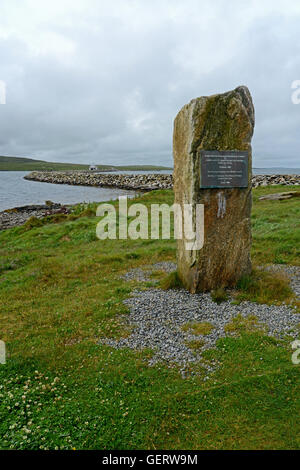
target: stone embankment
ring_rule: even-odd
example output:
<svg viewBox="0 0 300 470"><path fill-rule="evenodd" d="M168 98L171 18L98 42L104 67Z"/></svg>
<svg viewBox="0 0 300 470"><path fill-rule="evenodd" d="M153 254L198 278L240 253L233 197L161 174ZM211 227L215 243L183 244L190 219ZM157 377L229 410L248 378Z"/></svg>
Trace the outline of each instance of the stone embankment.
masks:
<svg viewBox="0 0 300 470"><path fill-rule="evenodd" d="M254 175L252 178L252 186L255 187L261 186L276 185L299 185L300 183L300 175L295 174L289 175L282 175L274 174L272 175Z"/></svg>
<svg viewBox="0 0 300 470"><path fill-rule="evenodd" d="M161 189L172 189L172 176L168 174L109 174L80 172L76 171L72 172L46 172L34 171L24 177L25 179L43 182L59 184L77 185L101 187L110 187L129 190L143 190L145 191Z"/></svg>
<svg viewBox="0 0 300 470"><path fill-rule="evenodd" d="M168 174L112 174L92 173L76 171L71 172L39 171L34 171L24 177L25 179L35 181L59 184L77 185L103 187L111 187L130 190L139 190L148 191L160 189L171 189L173 186L172 175ZM300 175L255 175L252 179L252 183L253 187L281 184L286 185L293 185L300 184Z"/></svg>

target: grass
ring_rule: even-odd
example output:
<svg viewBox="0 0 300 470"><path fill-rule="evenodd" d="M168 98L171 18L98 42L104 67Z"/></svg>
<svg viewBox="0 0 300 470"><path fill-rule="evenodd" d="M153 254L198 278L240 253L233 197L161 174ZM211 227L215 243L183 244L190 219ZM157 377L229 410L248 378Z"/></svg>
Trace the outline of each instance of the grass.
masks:
<svg viewBox="0 0 300 470"><path fill-rule="evenodd" d="M218 304L219 304L228 300L228 295L224 288L220 288L211 292L211 297L214 302Z"/></svg>
<svg viewBox="0 0 300 470"><path fill-rule="evenodd" d="M186 343L189 348L195 352L200 351L201 351L205 343L204 341L200 339L195 339L197 340L187 341Z"/></svg>
<svg viewBox="0 0 300 470"><path fill-rule="evenodd" d="M215 327L210 323L208 322L190 322L183 325L182 330L186 332L190 332L195 335L209 335Z"/></svg>
<svg viewBox="0 0 300 470"><path fill-rule="evenodd" d="M232 321L227 324L226 325L224 329L226 332L238 334L249 333L251 333L257 330L257 328L261 327L261 325L258 325L258 320L256 316L254 315L250 315L245 318L240 314L238 314Z"/></svg>
<svg viewBox="0 0 300 470"><path fill-rule="evenodd" d="M278 185L276 186L256 188L253 192L253 201L252 220L253 236L252 257L257 265L272 263L281 264L291 264L300 265L300 229L299 202L298 198L282 201L259 201L259 197L264 195L295 190L299 190L300 186L286 186Z"/></svg>
<svg viewBox="0 0 300 470"><path fill-rule="evenodd" d="M183 287L182 284L182 283L178 275L177 271L171 273L163 279L162 279L160 283L160 287L165 290L174 289L179 289Z"/></svg>
<svg viewBox="0 0 300 470"><path fill-rule="evenodd" d="M235 324L232 332L217 342L217 348L203 352L206 362L217 362L220 366L205 383L201 375L182 379L176 368L171 369L162 363L150 368L147 364L152 351L118 350L99 344L98 339L104 336L115 338L128 335L129 331L119 317L129 312L123 302L138 284L133 281L129 284L119 277L130 269L166 260L174 261L176 256L175 242L167 240L98 240L94 234L98 219L89 212L82 217L83 207L77 207L72 217L54 224L50 221L26 230L22 227L1 231L0 237L0 338L6 342L8 356L7 365L0 365L0 448L5 449L242 449L300 449L299 392L300 381L299 366L292 364L290 343L265 336L265 332ZM290 188L259 188L254 191L252 258L256 264L274 263L280 255L281 262L299 265L299 202L293 199L285 201L258 201L259 195L291 189ZM157 191L143 195L139 201L148 205L152 203L173 203L173 191ZM251 287L246 283L242 288L252 296Z"/></svg>
<svg viewBox="0 0 300 470"><path fill-rule="evenodd" d="M238 291L235 297L238 302L246 300L263 304L279 304L284 302L289 303L293 303L295 300L295 296L290 286L289 280L287 276L279 272L273 271L263 271L260 269L254 269L251 275L242 277L238 283L237 286Z"/></svg>

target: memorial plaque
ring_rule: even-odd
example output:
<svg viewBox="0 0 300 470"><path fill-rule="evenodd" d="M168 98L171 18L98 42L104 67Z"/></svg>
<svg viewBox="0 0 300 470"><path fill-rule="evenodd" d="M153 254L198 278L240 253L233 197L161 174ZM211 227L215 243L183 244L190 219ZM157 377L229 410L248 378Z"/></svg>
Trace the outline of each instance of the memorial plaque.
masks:
<svg viewBox="0 0 300 470"><path fill-rule="evenodd" d="M200 150L200 188L204 189L207 188L248 188L248 152L244 151L210 151Z"/></svg>

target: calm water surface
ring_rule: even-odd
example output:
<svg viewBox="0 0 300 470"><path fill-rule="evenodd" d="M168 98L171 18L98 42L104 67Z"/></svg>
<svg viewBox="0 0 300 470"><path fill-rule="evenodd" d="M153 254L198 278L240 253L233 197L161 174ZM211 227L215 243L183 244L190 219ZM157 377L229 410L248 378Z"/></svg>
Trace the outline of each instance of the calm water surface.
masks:
<svg viewBox="0 0 300 470"><path fill-rule="evenodd" d="M28 173L19 171L15 172L0 171L0 211L11 208L25 205L38 204L43 204L47 199L57 203L68 204L73 204L81 202L98 202L116 199L121 195L134 195L133 191L110 188L100 188L79 186L61 185L23 180L24 175ZM279 168L265 169L253 169L253 174L300 174L300 169ZM137 173L154 173L147 171L142 172L122 171L118 173L132 174ZM157 173L170 173L170 171L163 171Z"/></svg>
<svg viewBox="0 0 300 470"><path fill-rule="evenodd" d="M23 172L19 171L15 172L10 171L8 172L0 171L0 211L10 208L26 205L37 204L44 204L47 199L53 202L65 204L73 204L81 202L97 202L117 199L119 195L134 195L133 191L110 188L102 188L79 186L75 186L28 181L23 178L29 172Z"/></svg>

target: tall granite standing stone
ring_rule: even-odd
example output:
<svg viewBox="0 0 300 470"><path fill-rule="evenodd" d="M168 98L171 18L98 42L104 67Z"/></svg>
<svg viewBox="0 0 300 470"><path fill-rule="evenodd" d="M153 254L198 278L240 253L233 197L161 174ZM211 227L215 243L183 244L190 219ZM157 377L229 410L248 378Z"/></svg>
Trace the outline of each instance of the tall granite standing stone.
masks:
<svg viewBox="0 0 300 470"><path fill-rule="evenodd" d="M182 208L184 204L204 204L204 244L201 250L187 250L185 237L179 240L177 248L178 274L185 287L192 293L207 291L221 287L233 287L241 277L251 272L250 250L251 246L251 227L250 222L252 199L251 189L252 161L251 140L254 128L254 109L251 96L247 87L241 86L227 93L194 99L180 110L174 122L173 151L174 155L174 182L175 202L180 204ZM240 152L247 161L247 173L243 182L239 183L230 177L230 164L227 170L229 180L211 179L213 186L203 180L208 176L203 174L206 169L205 152L217 159L225 151L237 156Z"/></svg>

